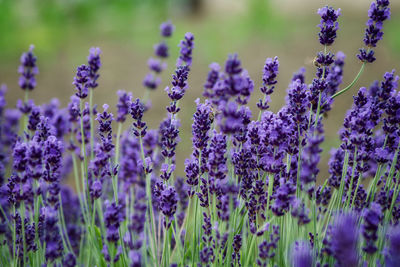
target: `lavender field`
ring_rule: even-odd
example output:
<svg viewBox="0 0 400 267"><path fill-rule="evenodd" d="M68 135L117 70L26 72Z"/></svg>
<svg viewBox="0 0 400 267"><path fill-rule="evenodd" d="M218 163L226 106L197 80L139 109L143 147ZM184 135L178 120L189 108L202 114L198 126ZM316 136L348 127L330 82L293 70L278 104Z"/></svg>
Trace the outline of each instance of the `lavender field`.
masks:
<svg viewBox="0 0 400 267"><path fill-rule="evenodd" d="M196 60L197 38L191 31L176 37L179 31L170 19L159 26L159 38L145 67L147 73L133 90L119 90L116 95L110 90L105 98L110 104L96 102L102 80L103 53L100 47L91 47L88 55L75 70L75 77L67 83L71 88L69 101L65 106L56 89L43 86L38 82L40 61L33 44L22 54L18 69L19 80L14 82L21 90L23 97L11 103L6 94L15 94L3 83L0 92L0 266L292 266L296 267L319 266L400 266L400 163L398 157L400 146L400 104L399 79L392 65L378 65L384 77L370 84L362 84L363 75L367 75L381 55L379 48L387 21L392 17L389 0L375 0L369 5L364 32L359 32L359 52L347 56L333 45L340 36L342 9L322 5L313 17L317 26L314 42L320 46L312 61L313 72L307 72L301 65L286 84L277 83L282 70L279 57L266 57L261 76L257 78L246 69L239 54L229 54L223 64L210 62L208 74L194 79L203 81L201 87L190 83ZM338 132L340 144L331 148L329 163L320 160L324 149L329 144L332 129L325 126L336 111L350 98L352 103ZM285 101L281 107L272 110L272 97L279 87L287 87ZM197 96L190 121L184 103L187 93ZM47 88L42 94L52 95L56 98L39 105L34 92ZM359 70L352 72L345 68L347 60L357 61ZM160 107L161 99L151 99L158 90L169 104ZM153 111L163 114L163 119L157 122L149 115ZM179 149L189 152L183 161L178 154ZM191 136L181 134L184 128L191 128ZM344 75L351 78L348 83L344 83ZM178 47L176 58L172 45ZM262 96L254 102L255 94Z"/></svg>

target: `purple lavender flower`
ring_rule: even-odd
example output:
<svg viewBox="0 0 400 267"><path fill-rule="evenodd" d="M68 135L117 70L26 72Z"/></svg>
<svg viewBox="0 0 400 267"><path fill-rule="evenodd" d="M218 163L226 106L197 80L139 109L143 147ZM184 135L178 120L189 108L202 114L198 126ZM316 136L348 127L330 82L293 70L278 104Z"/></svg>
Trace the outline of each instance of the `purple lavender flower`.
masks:
<svg viewBox="0 0 400 267"><path fill-rule="evenodd" d="M170 114L174 114L179 113L180 109L177 105L177 101L178 101L183 97L185 93L188 88L187 80L188 78L189 70L190 70L188 66L178 66L175 71L174 75L173 73L171 85L172 83L172 88L166 87L165 91L166 91L168 95L171 100L171 102L169 106L167 106L167 110Z"/></svg>
<svg viewBox="0 0 400 267"><path fill-rule="evenodd" d="M319 147L324 139L320 131L322 131L322 127L318 127L318 130L311 129L307 137L307 144L302 155L302 165L300 174L300 178L303 184L305 185L316 181L317 176L319 172L318 165L320 158L320 154L323 150ZM319 133L314 133L317 132Z"/></svg>
<svg viewBox="0 0 400 267"><path fill-rule="evenodd" d="M27 155L29 168L29 172L32 178L36 179L37 181L42 175L43 170L42 167L42 158L43 154L42 147L42 143L38 142L38 138L35 138L29 142L28 147Z"/></svg>
<svg viewBox="0 0 400 267"><path fill-rule="evenodd" d="M377 250L375 243L378 238L378 229L380 222L382 218L382 211L381 207L378 203L372 202L370 208L364 210L363 215L364 222L362 228L362 233L364 237L365 241L365 245L362 250L366 252L366 253L371 254L375 253Z"/></svg>
<svg viewBox="0 0 400 267"><path fill-rule="evenodd" d="M294 198L294 194L296 190L295 186L290 182L292 181L287 181L286 182L284 178L281 178L279 182L280 182L280 185L274 194L273 197L275 200L271 208L273 212L276 216L282 216L286 213L285 212L289 210L289 206L292 200L293 202Z"/></svg>
<svg viewBox="0 0 400 267"><path fill-rule="evenodd" d="M62 157L63 147L62 142L57 140L55 136L50 136L46 141L44 144L44 150L43 152L45 168L44 176L43 177L46 182L50 183L57 182L59 179L59 172L61 165L62 161Z"/></svg>
<svg viewBox="0 0 400 267"><path fill-rule="evenodd" d="M169 55L169 49L167 44L164 41L160 43L155 45L154 47L154 51L155 55L161 58L167 58Z"/></svg>
<svg viewBox="0 0 400 267"><path fill-rule="evenodd" d="M259 266L266 267L267 265L267 260L272 258L275 257L275 249L277 248L277 244L280 238L279 231L279 226L275 225L272 228L271 234L269 236L269 240L265 240L259 244L258 249L259 247L259 255L258 253L259 258L257 259L257 263ZM268 223L266 231L270 226Z"/></svg>
<svg viewBox="0 0 400 267"><path fill-rule="evenodd" d="M309 92L306 84L302 83L300 79L292 82L289 87L287 96L286 101L289 112L292 114L294 122L296 123L301 131L305 130L307 126L308 122L308 117L309 101L308 103L309 96Z"/></svg>
<svg viewBox="0 0 400 267"><path fill-rule="evenodd" d="M61 237L59 230L58 223L59 223L58 219L57 210L52 207L46 207L44 213L45 211L45 234L46 250L45 255L47 262L52 262L58 258L62 256L63 248Z"/></svg>
<svg viewBox="0 0 400 267"><path fill-rule="evenodd" d="M298 224L301 225L307 224L311 221L309 217L308 216L309 211L308 209L303 202L302 203L300 199L295 199L292 204L292 208L291 215L296 218L298 218Z"/></svg>
<svg viewBox="0 0 400 267"><path fill-rule="evenodd" d="M370 8L368 12L369 19L366 24L367 26L366 31L365 29L364 44L368 47L368 51L367 49L361 47L360 52L357 56L362 62L366 62L371 63L375 61L374 52L371 48L376 47L378 41L382 39L383 35L383 22L390 18L390 14L389 1L387 0L376 0L376 2L372 2Z"/></svg>
<svg viewBox="0 0 400 267"><path fill-rule="evenodd" d="M214 90L213 89L218 80L220 75L220 71L221 67L220 68L219 64L214 62L209 65L210 70L208 74L206 83L204 85L204 89L203 96L210 99L214 98L215 94Z"/></svg>
<svg viewBox="0 0 400 267"><path fill-rule="evenodd" d="M398 225L396 226L391 228L388 235L389 239L389 250L385 257L386 265L388 267L396 267L400 261L400 226Z"/></svg>
<svg viewBox="0 0 400 267"><path fill-rule="evenodd" d="M171 37L175 29L175 27L172 23L171 21L166 21L168 22L165 22L160 25L160 30L162 38L163 37Z"/></svg>
<svg viewBox="0 0 400 267"><path fill-rule="evenodd" d="M209 102L207 100L204 104L200 103L200 99L196 99L195 103L196 103L197 107L196 111L193 116L192 133L193 137L192 141L194 146L199 152L203 150L206 146L208 142L209 138L209 134L208 133L211 128L211 125L213 121L213 113L212 108Z"/></svg>
<svg viewBox="0 0 400 267"><path fill-rule="evenodd" d="M102 193L102 184L100 180L97 180L92 183L92 184L89 191L91 198L95 200L96 199L100 198Z"/></svg>
<svg viewBox="0 0 400 267"><path fill-rule="evenodd" d="M185 160L185 173L187 178L186 182L190 187L190 188L188 192L189 197L192 197L194 194L194 187L198 185L199 181L198 177L200 172L198 164L198 159L197 159L194 157Z"/></svg>
<svg viewBox="0 0 400 267"><path fill-rule="evenodd" d="M161 83L161 79L158 77L157 77L152 73L148 73L145 77L143 81L143 86L151 90L155 90L159 85Z"/></svg>
<svg viewBox="0 0 400 267"><path fill-rule="evenodd" d="M91 70L89 66L85 65L82 65L77 68L77 72L73 83L75 86L77 91L75 95L81 99L83 99L87 97L89 88L91 85L91 80L90 74L91 76Z"/></svg>
<svg viewBox="0 0 400 267"><path fill-rule="evenodd" d="M31 131L36 131L36 128L40 121L41 112L39 107L33 105L31 113L29 114L28 121L28 129Z"/></svg>
<svg viewBox="0 0 400 267"><path fill-rule="evenodd" d="M291 258L292 266L295 267L309 267L313 266L313 256L312 250L309 244L310 243L296 241L294 245L291 250Z"/></svg>
<svg viewBox="0 0 400 267"><path fill-rule="evenodd" d="M145 122L141 121L144 113L144 106L142 102L141 103L139 99L137 99L131 103L130 109L130 113L134 121L133 123L135 136L140 137L138 136L143 137L146 135L146 131L147 127Z"/></svg>
<svg viewBox="0 0 400 267"><path fill-rule="evenodd" d="M134 234L139 235L143 233L146 218L146 214L147 206L145 200L146 202L146 195L144 190L139 188L138 188L136 192L134 206L134 211L132 215L131 216L131 225L130 223L129 228Z"/></svg>
<svg viewBox="0 0 400 267"><path fill-rule="evenodd" d="M166 67L166 64L161 61L160 59L150 58L147 63L150 70L151 70L158 74L162 72Z"/></svg>
<svg viewBox="0 0 400 267"><path fill-rule="evenodd" d="M36 61L37 59L33 52L34 47L35 46L31 45L28 52L22 54L21 58L20 60L21 64L18 69L18 73L22 74L21 75L19 79L19 85L21 89L26 90L32 91L36 86L36 80L35 75L37 75L39 71L36 65Z"/></svg>
<svg viewBox="0 0 400 267"><path fill-rule="evenodd" d="M113 242L116 243L119 239L120 238L118 230L121 222L124 221L125 217L124 218L125 214L122 204L117 204L114 202L110 203L107 199L104 204L105 204L105 208L104 217L106 229L106 237L109 242Z"/></svg>
<svg viewBox="0 0 400 267"><path fill-rule="evenodd" d="M240 250L242 246L242 238L241 234L238 234L233 237L233 249L232 258L233 262L239 264L240 266Z"/></svg>
<svg viewBox="0 0 400 267"><path fill-rule="evenodd" d="M180 66L185 65L189 67L191 66L192 62L192 53L194 46L194 36L192 33L188 32L185 35L183 41L182 39L179 45L180 49L180 55L177 61L177 66Z"/></svg>
<svg viewBox="0 0 400 267"><path fill-rule="evenodd" d="M226 163L227 159L225 155L227 148L227 143L226 136L221 133L218 133L214 130L213 132L209 150L208 160L208 164L209 174L214 180L222 180L226 177L227 169Z"/></svg>
<svg viewBox="0 0 400 267"><path fill-rule="evenodd" d="M279 72L279 62L277 57L273 58L267 58L265 62L265 65L263 71L263 87L259 88L264 95L264 100L260 99L257 105L261 110L265 110L269 108L268 104L270 100L270 96L273 92L275 86L273 86L277 83L276 79L277 75Z"/></svg>
<svg viewBox="0 0 400 267"><path fill-rule="evenodd" d="M209 216L204 212L203 213L203 223L202 227L203 231L202 241L204 245L203 249L200 252L200 259L203 264L208 264L215 261L214 249L212 231L211 217Z"/></svg>
<svg viewBox="0 0 400 267"><path fill-rule="evenodd" d="M319 36L319 40L322 45L327 45L327 46L331 45L336 37L336 31L339 29L337 20L340 15L340 8L337 10L335 10L331 7L326 6L322 8L318 9L318 13L321 17L321 20L319 25L320 29Z"/></svg>
<svg viewBox="0 0 400 267"><path fill-rule="evenodd" d="M95 89L98 85L97 81L100 75L99 76L98 72L101 66L101 62L100 58L101 52L100 48L96 47L91 47L89 51L88 61L88 65L90 68L89 76L90 82L89 87L93 89Z"/></svg>
<svg viewBox="0 0 400 267"><path fill-rule="evenodd" d="M117 117L116 121L121 123L125 122L127 116L130 110L130 107L132 99L132 93L127 93L126 91L120 90L117 93L119 97L119 99L117 105Z"/></svg>
<svg viewBox="0 0 400 267"><path fill-rule="evenodd" d="M169 220L175 215L177 207L178 197L175 189L173 186L169 186L164 188L161 192L159 208L161 211L168 219ZM164 225L168 229L170 225L170 222L165 222Z"/></svg>
<svg viewBox="0 0 400 267"><path fill-rule="evenodd" d="M331 245L332 247L333 255L337 261L338 264L343 267L358 266L359 261L359 257L357 248L358 238L359 233L357 223L357 218L355 214L351 213L338 215L333 224Z"/></svg>
<svg viewBox="0 0 400 267"><path fill-rule="evenodd" d="M63 266L68 267L75 267L76 265L76 257L70 252L66 254L63 259L62 264Z"/></svg>

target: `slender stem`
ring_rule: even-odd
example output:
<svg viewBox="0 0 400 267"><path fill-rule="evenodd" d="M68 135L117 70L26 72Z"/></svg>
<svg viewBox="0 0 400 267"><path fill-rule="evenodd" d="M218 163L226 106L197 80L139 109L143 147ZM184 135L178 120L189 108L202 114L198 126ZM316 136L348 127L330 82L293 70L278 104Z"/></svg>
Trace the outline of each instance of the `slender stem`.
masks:
<svg viewBox="0 0 400 267"><path fill-rule="evenodd" d="M336 93L331 97L332 99L344 93L351 88L352 88L353 85L357 82L364 70L366 64L364 61L358 73L352 82L347 86L343 89Z"/></svg>
<svg viewBox="0 0 400 267"><path fill-rule="evenodd" d="M119 121L118 126L116 139L115 154L115 166L119 165L120 144L120 140L122 128L122 123L120 122Z"/></svg>

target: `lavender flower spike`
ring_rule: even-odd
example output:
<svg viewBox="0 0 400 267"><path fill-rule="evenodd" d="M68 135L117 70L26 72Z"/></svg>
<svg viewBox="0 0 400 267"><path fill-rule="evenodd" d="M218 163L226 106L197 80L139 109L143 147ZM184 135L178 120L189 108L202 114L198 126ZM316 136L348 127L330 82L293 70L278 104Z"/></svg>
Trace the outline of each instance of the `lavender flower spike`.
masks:
<svg viewBox="0 0 400 267"><path fill-rule="evenodd" d="M319 36L319 40L322 45L327 45L327 46L331 45L336 37L336 31L339 29L337 20L340 15L340 8L337 10L335 10L331 7L326 6L322 8L318 9L318 13L321 17L321 20L319 25L320 29Z"/></svg>
<svg viewBox="0 0 400 267"><path fill-rule="evenodd" d="M175 29L175 27L170 20L166 22L165 22L160 25L160 30L161 36L166 37L171 37Z"/></svg>
<svg viewBox="0 0 400 267"><path fill-rule="evenodd" d="M311 267L313 262L312 252L311 248L309 244L305 242L295 242L291 252L291 256L292 266L295 267Z"/></svg>
<svg viewBox="0 0 400 267"><path fill-rule="evenodd" d="M177 66L180 66L184 64L190 67L192 63L192 51L194 47L194 36L192 33L188 32L187 31L184 38L179 45L180 49L180 55L177 61Z"/></svg>
<svg viewBox="0 0 400 267"><path fill-rule="evenodd" d="M90 74L91 70L89 66L85 65L82 65L77 68L77 72L73 83L75 86L77 91L75 95L81 99L83 99L87 97L89 88L91 86L90 79Z"/></svg>
<svg viewBox="0 0 400 267"><path fill-rule="evenodd" d="M98 72L101 66L101 62L100 58L101 52L100 48L96 47L92 47L89 51L88 62L88 66L90 67L90 71L89 75L90 79L90 84L89 86L93 89L94 89L98 86L97 79L98 79L100 75L99 76Z"/></svg>
<svg viewBox="0 0 400 267"><path fill-rule="evenodd" d="M348 213L346 214L340 214L336 219L333 224L332 233L332 245L333 255L336 259L340 266L347 267L355 266L359 266L359 258L357 250L358 236L359 233L357 223L357 217L352 213Z"/></svg>
<svg viewBox="0 0 400 267"><path fill-rule="evenodd" d="M263 100L260 99L258 103L257 102L257 107L261 109L261 110L265 110L269 108L268 104L270 100L270 96L273 92L275 86L273 86L277 83L276 79L277 75L279 72L278 67L279 69L279 64L278 57L274 57L273 59L271 58L267 58L265 64L263 72L263 85L260 89L263 94L265 95Z"/></svg>
<svg viewBox="0 0 400 267"><path fill-rule="evenodd" d="M356 56L363 62L371 63L375 60L373 47L376 47L378 41L382 39L383 35L383 31L382 30L384 21L390 18L389 0L375 0L377 1L372 3L368 12L369 19L366 24L367 26L366 31L365 29L364 44L368 47L367 51L365 48L360 48L360 53Z"/></svg>
<svg viewBox="0 0 400 267"><path fill-rule="evenodd" d="M36 61L37 59L33 53L34 46L32 45L31 45L28 52L22 54L22 55L20 60L21 64L18 69L18 73L22 74L21 75L19 79L19 85L21 89L26 90L32 91L36 86L36 82L35 75L39 73L38 69L36 65Z"/></svg>

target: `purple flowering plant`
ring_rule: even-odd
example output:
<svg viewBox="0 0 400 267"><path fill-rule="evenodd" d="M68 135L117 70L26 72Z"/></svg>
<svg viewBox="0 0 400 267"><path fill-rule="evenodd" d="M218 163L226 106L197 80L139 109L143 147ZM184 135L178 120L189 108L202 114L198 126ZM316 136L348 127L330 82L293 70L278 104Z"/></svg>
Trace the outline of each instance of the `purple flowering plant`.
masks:
<svg viewBox="0 0 400 267"><path fill-rule="evenodd" d="M143 116L149 108L149 93L161 84L160 73L166 68L169 52L166 40L174 33L175 26L169 21L160 25L161 41L153 47L155 56L148 61L149 71L143 82L145 93L142 99L134 98L131 92L118 91L117 114L112 114L105 103L99 111L93 101L93 94L101 79L101 49L90 48L87 63L78 67L73 83L76 90L66 108L60 107L57 99L38 107L28 94L37 87L38 64L33 45L21 58L19 87L25 91L25 98L17 102L17 109L7 108L5 99L6 85L0 88L0 263L4 266L263 266L398 266L400 250L400 163L398 157L400 146L400 93L397 89L399 77L393 71L385 73L381 82L376 81L369 88L361 87L354 97L354 104L347 114L340 132L340 146L333 150L329 165L329 176L318 185L321 144L324 139L324 120L335 99L355 85L367 65L375 60L374 48L383 35L383 22L390 18L389 0L376 0L371 4L364 39L364 45L357 57L361 62L360 70L348 86L342 86L345 54L328 50L338 36L340 11L328 6L317 10L320 17L318 38L322 48L315 58L316 73L310 84L306 83L304 70L294 74L287 91L286 103L276 114L269 110L270 96L278 85L279 61L277 57L266 59L263 71L261 92L264 96L256 103L260 113L253 117L247 103L254 89L254 83L236 54L229 56L224 67L212 62L204 87L203 100L197 99L192 128L192 153L185 161L185 177L175 177L176 149L179 144L181 101L189 87L188 78L192 67L195 39L193 33L186 33L179 45L180 49L171 83L164 91L170 100L165 117L156 129L149 129ZM75 191L64 182L70 175L75 179ZM122 131L124 123L131 125L127 131Z"/></svg>

